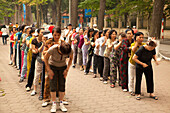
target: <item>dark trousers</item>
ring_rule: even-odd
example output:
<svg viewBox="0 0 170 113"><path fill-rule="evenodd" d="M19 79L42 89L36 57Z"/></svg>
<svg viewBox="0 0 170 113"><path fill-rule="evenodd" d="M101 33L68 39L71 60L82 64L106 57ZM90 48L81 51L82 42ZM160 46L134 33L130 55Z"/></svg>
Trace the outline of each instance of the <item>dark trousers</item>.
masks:
<svg viewBox="0 0 170 113"><path fill-rule="evenodd" d="M108 57L104 57L104 63L103 76L103 80L106 81L108 80L108 76L110 76L110 59Z"/></svg>
<svg viewBox="0 0 170 113"><path fill-rule="evenodd" d="M88 60L86 69L86 73L89 73L90 68L91 64L92 58L93 55L88 55Z"/></svg>
<svg viewBox="0 0 170 113"><path fill-rule="evenodd" d="M19 60L19 68L21 71L21 53L20 44L18 44L19 54L19 58L18 56Z"/></svg>
<svg viewBox="0 0 170 113"><path fill-rule="evenodd" d="M78 50L78 46L73 45L73 64L76 64L77 62L77 56Z"/></svg>
<svg viewBox="0 0 170 113"><path fill-rule="evenodd" d="M97 59L99 59L99 56L95 54L94 53L93 64L93 70L94 74L97 74L97 71L96 71L98 67L98 63L101 62ZM99 68L98 71L99 73Z"/></svg>
<svg viewBox="0 0 170 113"><path fill-rule="evenodd" d="M147 87L147 92L149 93L153 93L154 92L153 87L154 89L153 76L153 71L152 66L149 66L145 68L141 67L136 67L136 84L135 93L137 94L141 94L141 85L142 75L144 72L145 75Z"/></svg>
<svg viewBox="0 0 170 113"><path fill-rule="evenodd" d="M40 97L42 97L43 99L44 91L45 78L45 63L43 61L43 67L41 79L41 84Z"/></svg>
<svg viewBox="0 0 170 113"><path fill-rule="evenodd" d="M98 56L98 68L100 76L101 77L103 77L103 73L104 63L104 57L100 56Z"/></svg>
<svg viewBox="0 0 170 113"><path fill-rule="evenodd" d="M33 83L34 76L35 66L36 57L32 57L31 66L29 74L27 83L26 87L32 88L31 87Z"/></svg>
<svg viewBox="0 0 170 113"><path fill-rule="evenodd" d="M7 44L7 41L8 35L2 35L2 39L3 45Z"/></svg>
<svg viewBox="0 0 170 113"><path fill-rule="evenodd" d="M17 59L16 61L17 57L17 49L15 47L15 51L14 60L15 64L14 64L16 67L17 63Z"/></svg>

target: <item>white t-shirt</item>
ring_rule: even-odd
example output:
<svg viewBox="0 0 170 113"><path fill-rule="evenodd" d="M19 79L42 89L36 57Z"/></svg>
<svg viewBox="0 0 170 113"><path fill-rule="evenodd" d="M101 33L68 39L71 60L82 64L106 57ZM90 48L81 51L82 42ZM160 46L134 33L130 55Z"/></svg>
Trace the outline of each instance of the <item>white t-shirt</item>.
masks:
<svg viewBox="0 0 170 113"><path fill-rule="evenodd" d="M8 35L8 31L7 28L3 28L1 29L2 35Z"/></svg>
<svg viewBox="0 0 170 113"><path fill-rule="evenodd" d="M70 35L72 34L72 30L69 32L69 30L67 30L65 31L65 37L67 35L67 37L66 37L66 42L68 43L69 42L69 37L70 37ZM69 32L69 35L68 32ZM67 34L68 34L68 35Z"/></svg>

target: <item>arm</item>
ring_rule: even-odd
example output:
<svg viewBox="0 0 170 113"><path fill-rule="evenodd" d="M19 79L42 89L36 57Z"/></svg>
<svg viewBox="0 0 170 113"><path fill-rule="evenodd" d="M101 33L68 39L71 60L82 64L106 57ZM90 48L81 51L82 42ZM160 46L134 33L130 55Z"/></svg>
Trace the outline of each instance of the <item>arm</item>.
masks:
<svg viewBox="0 0 170 113"><path fill-rule="evenodd" d="M67 74L70 67L72 65L73 53L71 53L69 57L69 59L67 67L64 71L63 74L65 79L67 76Z"/></svg>
<svg viewBox="0 0 170 113"><path fill-rule="evenodd" d="M110 43L110 39L107 40L108 49L110 49L114 46L112 45L114 44Z"/></svg>
<svg viewBox="0 0 170 113"><path fill-rule="evenodd" d="M142 62L138 60L138 56L136 54L133 56L133 60L137 63L143 66L144 68L148 66L147 64Z"/></svg>
<svg viewBox="0 0 170 113"><path fill-rule="evenodd" d="M48 63L48 60L50 56L49 52L48 54L47 52L44 57L45 66L47 70L48 75L50 79L53 79L54 74L50 67Z"/></svg>
<svg viewBox="0 0 170 113"><path fill-rule="evenodd" d="M38 53L38 49L34 47L36 46L34 44L30 44L32 45L32 51L35 55L36 54Z"/></svg>
<svg viewBox="0 0 170 113"><path fill-rule="evenodd" d="M38 52L42 52L44 45L44 43L42 43L41 47L38 48Z"/></svg>
<svg viewBox="0 0 170 113"><path fill-rule="evenodd" d="M156 55L153 55L153 59L155 60L156 65L159 65L159 63L158 63Z"/></svg>
<svg viewBox="0 0 170 113"><path fill-rule="evenodd" d="M119 43L118 44L114 46L115 51L116 50L121 46L122 42L123 41L119 41Z"/></svg>
<svg viewBox="0 0 170 113"><path fill-rule="evenodd" d="M133 47L132 46L132 51L135 52L136 52L138 45L137 41Z"/></svg>
<svg viewBox="0 0 170 113"><path fill-rule="evenodd" d="M105 39L101 46L104 46L107 40L106 37Z"/></svg>
<svg viewBox="0 0 170 113"><path fill-rule="evenodd" d="M84 41L85 45L89 45L90 43L91 42L86 40L88 39L84 38Z"/></svg>

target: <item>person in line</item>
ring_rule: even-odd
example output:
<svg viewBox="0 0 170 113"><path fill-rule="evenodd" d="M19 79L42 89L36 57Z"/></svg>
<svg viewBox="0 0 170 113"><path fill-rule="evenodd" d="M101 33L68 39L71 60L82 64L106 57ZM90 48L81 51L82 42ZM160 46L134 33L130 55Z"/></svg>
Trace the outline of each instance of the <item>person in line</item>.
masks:
<svg viewBox="0 0 170 113"><path fill-rule="evenodd" d="M59 94L59 98L60 102L59 106L61 110L61 111L66 112L67 110L64 105L63 102L64 97L65 93L65 84L68 71L72 63L73 55L73 53L70 44L63 41L61 41L60 44L56 44L49 48L49 49L45 55L44 59L45 63L49 78L50 78L50 90L52 103L51 112L56 112L56 95L57 87L58 85ZM53 33L54 31L56 35L54 38L56 40L60 40L61 33L61 29L59 28L55 28L57 29L53 29ZM66 65L66 59L69 58L68 63L68 65Z"/></svg>
<svg viewBox="0 0 170 113"><path fill-rule="evenodd" d="M65 37L66 37L65 41L69 43L70 43L71 37L69 36L73 33L72 28L72 24L68 24L67 28L69 29L65 31Z"/></svg>
<svg viewBox="0 0 170 113"><path fill-rule="evenodd" d="M145 44L144 42L143 44L143 40L144 34L141 32L137 32L134 37L134 40L135 42L131 44L131 48L132 48L131 52L131 56L130 56L129 60L128 64L129 62L128 69L128 78L129 76L128 81L128 85L129 91L133 97L134 95L135 97L134 89L134 85L135 81L134 83L136 76L136 66L135 61L132 60L134 59L132 59L135 53L139 48L141 46Z"/></svg>
<svg viewBox="0 0 170 113"><path fill-rule="evenodd" d="M131 42L132 44L134 40L132 39L134 34L133 30L130 29L126 30L126 32L127 38L122 41L122 49L120 61L120 68L121 84L123 92L127 92L128 90L128 62L130 55L131 49L130 45L131 47Z"/></svg>
<svg viewBox="0 0 170 113"><path fill-rule="evenodd" d="M110 76L110 63L109 56L111 51L110 50L110 46L112 42L109 38L109 34L110 30L106 29L104 32L104 34L103 41L102 39L100 43L101 43L100 47L101 45L100 53L101 57L103 55L104 60L102 61L104 61L103 76L103 83L106 84L107 84L108 76Z"/></svg>
<svg viewBox="0 0 170 113"><path fill-rule="evenodd" d="M89 72L91 65L92 58L95 45L94 41L95 43L93 32L94 34L94 29L89 29L87 35L88 39L85 39L85 44L88 44L89 45L88 50L88 54L87 52L88 56L88 59L86 68L85 73L86 76ZM88 42L88 40L89 40L89 41Z"/></svg>
<svg viewBox="0 0 170 113"><path fill-rule="evenodd" d="M8 33L9 35L9 32L5 25L3 25L1 29L2 35L2 39L3 45L7 45L7 38L9 37Z"/></svg>
<svg viewBox="0 0 170 113"><path fill-rule="evenodd" d="M97 76L97 71L99 64L98 66L99 59L98 61L99 49L99 45L100 47L99 43L100 43L98 39L99 37L99 33L96 29L93 34L94 40L95 40L94 45L95 45L94 49L93 62L93 75L94 73L93 78L96 78Z"/></svg>
<svg viewBox="0 0 170 113"><path fill-rule="evenodd" d="M26 27L25 30L27 35L26 35L24 40L23 38L23 43L26 43L25 44L25 50L24 48L24 44L23 44L23 48L22 49L24 49L24 61L22 68L21 75L19 82L20 83L24 81L24 78L27 73L27 77L28 79L27 68L28 70L27 63L27 56L29 55L27 55L29 48L29 41L31 37L32 37L34 32L35 32L34 29L33 29L30 27Z"/></svg>
<svg viewBox="0 0 170 113"><path fill-rule="evenodd" d="M30 39L31 48L32 54L31 66L29 74L27 83L26 87L26 91L30 91L30 89L31 89L34 77L35 68L35 64L36 58L38 54L37 55L38 51L39 53L38 48L41 47L42 43L41 42L43 34L44 29L43 28L39 28L37 31L38 35L37 40L36 37L32 37L32 39ZM38 44L37 42L38 40Z"/></svg>
<svg viewBox="0 0 170 113"><path fill-rule="evenodd" d="M157 46L156 42L157 41L152 39L148 41L146 45L141 46L137 51L133 57L133 59L136 63L136 83L135 92L137 95L136 99L139 100L141 99L141 83L143 72L145 75L147 86L147 92L150 93L150 97L156 100L158 100L158 97L154 95L154 91L153 74L152 64L151 62L152 58L154 59L156 64L158 65L159 64L157 60L156 55L155 47Z"/></svg>
<svg viewBox="0 0 170 113"><path fill-rule="evenodd" d="M84 70L83 65L83 58L82 51L82 47L84 43L84 35L83 34L84 30L82 29L80 29L79 32L79 38L78 51L78 63L80 67L80 71L83 71Z"/></svg>
<svg viewBox="0 0 170 113"><path fill-rule="evenodd" d="M113 41L112 48L112 49L110 53L110 87L113 88L115 87L115 85L117 78L117 70L119 71L119 75L120 75L120 71L119 66L120 68L119 63L119 59L120 59L119 57L121 50L120 48L122 43L122 38L127 36L125 35L127 34L122 35L122 33L119 37L119 41L116 41L116 39L117 31L113 31L109 33L109 38L110 36ZM120 76L119 77L120 79Z"/></svg>

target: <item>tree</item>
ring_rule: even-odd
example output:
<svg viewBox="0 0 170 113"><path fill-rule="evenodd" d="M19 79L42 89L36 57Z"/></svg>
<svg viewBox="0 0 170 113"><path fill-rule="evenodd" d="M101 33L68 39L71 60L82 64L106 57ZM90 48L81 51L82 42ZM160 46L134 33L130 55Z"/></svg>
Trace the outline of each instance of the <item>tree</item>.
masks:
<svg viewBox="0 0 170 113"><path fill-rule="evenodd" d="M165 4L165 0L155 0L154 2L153 11L151 25L150 36L153 37L157 37L155 38L160 39L161 26L161 22L163 14L163 9Z"/></svg>
<svg viewBox="0 0 170 113"><path fill-rule="evenodd" d="M98 29L101 30L103 29L104 23L104 18L106 5L106 0L100 0L100 9L98 15Z"/></svg>
<svg viewBox="0 0 170 113"><path fill-rule="evenodd" d="M71 21L73 28L76 28L77 26L78 14L78 10L77 12L78 8L78 0L72 0L72 10L71 14L72 12L72 17Z"/></svg>
<svg viewBox="0 0 170 113"><path fill-rule="evenodd" d="M57 27L60 27L61 29L61 0L57 0Z"/></svg>

